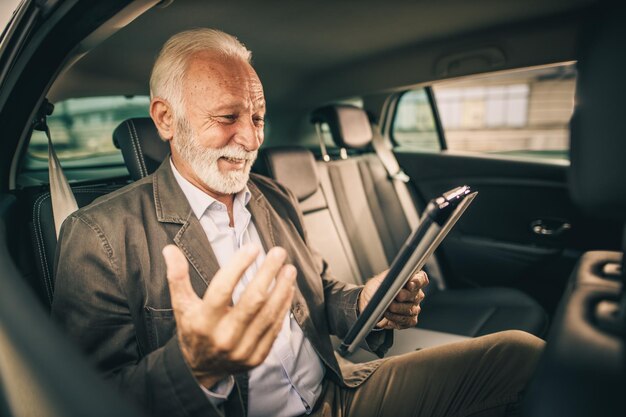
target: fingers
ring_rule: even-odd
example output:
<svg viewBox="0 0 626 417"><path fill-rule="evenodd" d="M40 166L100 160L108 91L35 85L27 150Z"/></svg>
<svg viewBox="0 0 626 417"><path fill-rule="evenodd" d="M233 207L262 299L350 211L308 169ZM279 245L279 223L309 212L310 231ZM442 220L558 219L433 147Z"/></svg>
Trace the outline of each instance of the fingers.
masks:
<svg viewBox="0 0 626 417"><path fill-rule="evenodd" d="M415 306L417 313L414 315L401 315L397 314L387 311L384 313L384 317L395 325L397 329L412 327L416 325L418 321L418 316L421 309L419 306Z"/></svg>
<svg viewBox="0 0 626 417"><path fill-rule="evenodd" d="M231 304L233 290L247 269L254 261L258 255L260 249L255 245L249 244L243 246L240 250L236 252L228 264L222 267L214 276L205 294L204 298L206 305L216 308L227 306Z"/></svg>
<svg viewBox="0 0 626 417"><path fill-rule="evenodd" d="M291 304L295 288L294 284L297 270L291 265L285 265L281 269L276 279L276 284L263 307L254 316L250 321L242 322L240 315L237 320L240 325L243 334L237 348L233 353L235 359L247 361L247 365L255 366L262 362L270 351L274 341L280 331L287 312Z"/></svg>
<svg viewBox="0 0 626 417"><path fill-rule="evenodd" d="M162 252L165 260L167 271L166 273L170 292L172 307L175 312L182 312L193 303L199 300L191 285L189 274L189 269L187 260L179 248L174 245L167 245Z"/></svg>
<svg viewBox="0 0 626 417"><path fill-rule="evenodd" d="M240 278L254 261L258 253L258 248L247 246L233 256L232 260L215 275L202 302L194 293L189 278L189 267L183 254L175 247L167 247L163 252L167 264L168 280L172 294L172 302L175 309L189 300L196 301L197 310L190 311L187 320L179 326L179 336L185 357L195 375L203 378L214 375L219 375L247 370L261 363L265 359L281 329L294 294L296 271L292 265L283 265L287 256L284 250L279 248L269 252L265 262L259 268L255 277L248 285L237 305L231 306L232 293ZM274 282L272 290L268 291Z"/></svg>
<svg viewBox="0 0 626 417"><path fill-rule="evenodd" d="M286 258L286 253L284 249L276 247L269 251L263 263L259 268L255 276L246 287L233 312L239 322L247 323L253 319L258 312L268 300L268 289L281 269ZM295 276L295 268L291 267L294 271Z"/></svg>
<svg viewBox="0 0 626 417"><path fill-rule="evenodd" d="M358 299L358 311L363 312L369 301L374 294L375 293L386 276L389 270L385 270L371 278L366 282L363 289L360 293Z"/></svg>
<svg viewBox="0 0 626 417"><path fill-rule="evenodd" d="M417 293L421 290L411 291L404 288L399 291L394 300L396 302L402 302L400 303L409 302L413 302L416 298Z"/></svg>
<svg viewBox="0 0 626 417"><path fill-rule="evenodd" d="M277 319L264 335L262 339L257 343L256 348L250 357L249 362L254 366L261 364L269 353L277 336L280 332L282 326L282 322L291 304L295 290L292 280L288 293L279 309L276 310L276 317Z"/></svg>
<svg viewBox="0 0 626 417"><path fill-rule="evenodd" d="M414 293L405 289L402 289L395 298L393 302L404 303L411 303L413 304L422 302L426 294L420 289L417 289Z"/></svg>
<svg viewBox="0 0 626 417"><path fill-rule="evenodd" d="M418 311L416 310L419 305L419 301L414 302L404 303L392 302L388 308L387 311L391 312L395 314L409 316L417 315Z"/></svg>
<svg viewBox="0 0 626 417"><path fill-rule="evenodd" d="M262 264L257 271L255 277L247 286L240 300L240 304L250 302L250 300L261 299L261 301L265 301L270 284L271 284L286 260L286 252L283 248L275 247L268 252L266 257Z"/></svg>
<svg viewBox="0 0 626 417"><path fill-rule="evenodd" d="M418 316L421 310L420 304L425 296L424 292L420 289L418 289L416 294L412 294L409 290L403 289L396 299L400 298L403 302L394 301L390 305L384 315L383 321L387 319L388 323L382 324L388 326L382 328L394 328L399 329L416 326L418 320ZM381 322L378 327L382 327Z"/></svg>
<svg viewBox="0 0 626 417"><path fill-rule="evenodd" d="M426 295L422 290L429 282L427 274L422 270L413 275L404 287L399 291L394 300L390 305L381 320L377 323L376 327L383 329L399 329L413 326L417 324L417 317L421 309L419 305ZM385 277L386 271L376 276Z"/></svg>
<svg viewBox="0 0 626 417"><path fill-rule="evenodd" d="M420 289L428 285L429 281L428 277L425 271L421 270L413 275L405 287L406 288L411 291L416 289Z"/></svg>
<svg viewBox="0 0 626 417"><path fill-rule="evenodd" d="M296 271L292 265L283 265L286 258L286 251L278 246L269 251L263 263L259 268L255 276L246 287L237 304L234 306L229 315L228 321L230 328L228 331L238 338L247 331L252 321L258 316L261 309L271 308L285 296L285 286L293 287L293 283L295 279ZM268 294L268 288L276 277L275 285L271 294Z"/></svg>
<svg viewBox="0 0 626 417"><path fill-rule="evenodd" d="M428 277L424 271L419 271L418 273L414 274L411 278L399 292L397 296L395 297L395 301L402 302L409 302L414 300L423 287L429 284Z"/></svg>
<svg viewBox="0 0 626 417"><path fill-rule="evenodd" d="M389 319L383 317L376 325L375 327L379 329L392 329L396 328L393 324L393 323L388 320Z"/></svg>

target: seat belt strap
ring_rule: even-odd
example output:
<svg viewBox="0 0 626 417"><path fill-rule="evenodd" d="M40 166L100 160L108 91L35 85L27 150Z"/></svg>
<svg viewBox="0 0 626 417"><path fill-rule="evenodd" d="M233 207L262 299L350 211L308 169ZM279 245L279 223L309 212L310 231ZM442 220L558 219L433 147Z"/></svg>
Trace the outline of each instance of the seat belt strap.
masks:
<svg viewBox="0 0 626 417"><path fill-rule="evenodd" d="M52 114L53 108L52 104L45 100L42 106L38 120L35 121L35 129L44 131L47 137L48 143L48 158L49 180L52 209L57 240L58 239L62 223L68 216L78 209L78 206L73 193L56 154L52 141L50 131L46 120L48 115Z"/></svg>
<svg viewBox="0 0 626 417"><path fill-rule="evenodd" d="M411 230L414 230L419 224L419 218L407 186L410 180L410 178L400 167L392 151L380 133L377 125L372 125L372 145L378 157L385 168L389 177L392 181L400 202L401 206Z"/></svg>
<svg viewBox="0 0 626 417"><path fill-rule="evenodd" d="M377 125L372 124L372 145L379 159L385 168L390 179L391 179L402 208L410 228L414 230L418 227L420 220L416 209L408 188L410 178L400 167L388 143L381 134ZM442 272L436 257L433 255L426 260L426 266L433 282L436 284L437 288L441 290L445 289L445 285Z"/></svg>

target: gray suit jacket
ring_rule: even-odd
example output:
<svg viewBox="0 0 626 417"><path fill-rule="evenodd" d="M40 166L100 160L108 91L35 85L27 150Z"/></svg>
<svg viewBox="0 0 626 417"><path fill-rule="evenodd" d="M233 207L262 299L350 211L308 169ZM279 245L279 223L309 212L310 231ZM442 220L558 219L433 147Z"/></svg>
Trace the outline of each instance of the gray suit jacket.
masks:
<svg viewBox="0 0 626 417"><path fill-rule="evenodd" d="M168 244L175 243L189 260L192 286L198 295L202 295L219 266L203 229L193 213L166 160L154 174L101 198L70 216L63 225L58 247L55 291L52 312L53 316L96 363L98 367L126 393L143 404L152 415L183 416L212 416L222 414L206 398L183 359L175 332L176 328L161 249ZM344 386L357 387L379 366L379 361L358 365L339 365L333 351L329 334L343 337L356 318L356 304L361 288L331 279L326 263L309 248L301 214L293 195L281 185L267 178L253 175L248 185L252 195L249 208L265 249L280 245L287 250L289 260L298 270L296 291L291 310L306 336L310 340L326 367L328 376ZM236 387L223 407L228 416L246 415L247 393L247 374L236 376ZM368 338L368 347L382 356L391 344L391 332L374 332Z"/></svg>

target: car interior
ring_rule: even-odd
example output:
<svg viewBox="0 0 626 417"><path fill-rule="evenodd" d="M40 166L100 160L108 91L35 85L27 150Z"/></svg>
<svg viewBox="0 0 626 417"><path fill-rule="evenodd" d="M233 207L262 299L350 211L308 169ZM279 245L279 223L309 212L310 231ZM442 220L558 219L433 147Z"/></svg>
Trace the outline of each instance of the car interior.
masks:
<svg viewBox="0 0 626 417"><path fill-rule="evenodd" d="M162 44L173 34L194 27L214 27L233 34L252 51L252 63L264 85L268 109L265 141L252 171L279 181L293 192L302 211L310 246L324 257L337 279L359 285L389 267L431 199L459 185L469 184L479 196L425 266L430 278L417 327L396 333L390 356L510 329L529 332L547 341L540 365L525 397L525 416L625 416L626 360L626 299L623 270L626 210L624 142L620 137L624 87L621 77L626 60L624 48L626 8L617 2L594 0L500 0L423 2L321 1L316 3L176 0L47 1L21 3L0 38L0 122L3 144L0 167L0 415L142 415L103 380L48 316L54 293L54 276L59 216L151 174L168 158L169 144L161 140L148 114L150 69ZM361 349L347 360L360 363L377 357Z"/></svg>

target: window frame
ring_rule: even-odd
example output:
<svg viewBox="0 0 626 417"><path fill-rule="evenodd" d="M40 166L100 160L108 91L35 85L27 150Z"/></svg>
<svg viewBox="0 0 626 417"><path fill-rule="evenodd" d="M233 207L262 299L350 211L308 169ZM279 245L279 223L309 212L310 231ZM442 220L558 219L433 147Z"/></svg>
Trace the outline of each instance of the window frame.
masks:
<svg viewBox="0 0 626 417"><path fill-rule="evenodd" d="M462 154L469 153L478 157L519 161L530 161L540 163L560 165L565 164L569 165L571 161L569 154L571 144L561 152L565 156L549 157L536 157L532 155L511 155L485 151L475 151L459 149L449 149L446 133L443 125L434 90L435 84L457 80L454 78L429 81L428 84L417 84L391 95L385 103L383 110L385 125L384 133L386 138L390 141L392 148L403 151L419 153L432 153L433 150L412 148L396 140L394 136L394 128L399 107L402 98L406 93L418 91L422 88L426 94L430 106L436 133L439 139L439 152L449 152ZM546 68L566 67L570 66L574 68L576 75L576 61L569 60L549 64L532 66L475 74L459 77L463 79L472 77L485 78L502 74L539 70ZM573 113L565 126L568 130ZM574 90L574 100L576 100L576 90Z"/></svg>
<svg viewBox="0 0 626 417"><path fill-rule="evenodd" d="M435 127L439 140L440 147L440 151L447 151L448 149L447 143L445 135L445 131L441 122L440 116L435 95L431 85L424 87L430 105Z"/></svg>
<svg viewBox="0 0 626 417"><path fill-rule="evenodd" d="M418 86L415 88L405 90L393 95L392 99L390 103L389 122L387 131L387 135L391 142L394 149L404 146L396 140L394 134L396 118L402 97L406 94L422 88L426 95L428 103L430 107L436 132L438 139L439 148L438 152L447 151L447 145L445 137L445 132L441 123L439 112L436 104L436 100L431 85L425 86Z"/></svg>

